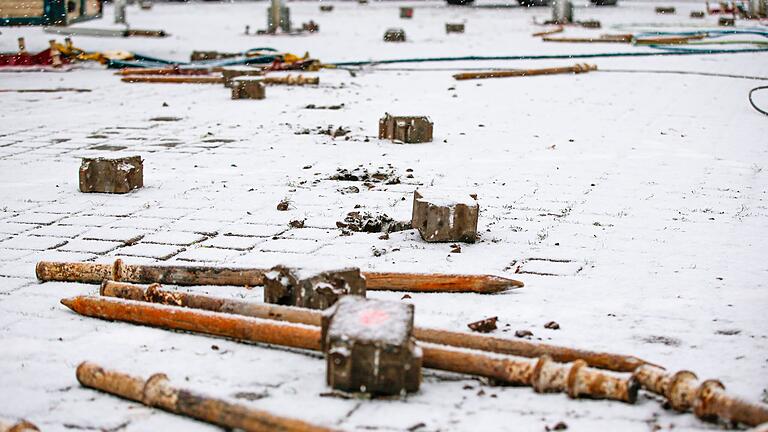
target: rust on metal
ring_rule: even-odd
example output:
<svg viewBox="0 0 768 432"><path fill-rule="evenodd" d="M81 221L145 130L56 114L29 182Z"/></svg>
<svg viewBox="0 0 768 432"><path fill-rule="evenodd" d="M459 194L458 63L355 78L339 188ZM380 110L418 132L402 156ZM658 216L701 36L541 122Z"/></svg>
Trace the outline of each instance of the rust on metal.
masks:
<svg viewBox="0 0 768 432"><path fill-rule="evenodd" d="M264 411L199 394L173 386L167 376L161 373L152 375L146 380L120 372L106 369L94 363L84 362L77 367L76 376L81 385L98 390L176 414L193 418L221 426L227 429L237 429L247 431L280 431L285 432L294 431L322 432L333 430L295 419L279 416Z"/></svg>
<svg viewBox="0 0 768 432"><path fill-rule="evenodd" d="M546 355L559 362L572 362L583 359L589 366L619 372L631 372L640 366L650 364L644 360L631 356L583 350L532 342L458 332L416 327L415 332L416 338L420 341L453 346L460 346L465 348L531 358L540 357Z"/></svg>
<svg viewBox="0 0 768 432"><path fill-rule="evenodd" d="M534 37L541 37L550 35L560 33L564 31L564 27L562 25L558 25L558 26L552 29L534 33L531 35Z"/></svg>
<svg viewBox="0 0 768 432"><path fill-rule="evenodd" d="M122 321L167 329L190 331L240 340L314 350L320 350L320 329L315 327L219 313L214 313L183 308L118 299L82 296L60 300L63 304L79 314L97 318Z"/></svg>
<svg viewBox="0 0 768 432"><path fill-rule="evenodd" d="M510 289L524 287L523 283L516 280L498 276L488 275L429 274L374 272L365 272L367 290L384 290L418 292L471 292L487 294L501 292Z"/></svg>
<svg viewBox="0 0 768 432"><path fill-rule="evenodd" d="M25 420L11 421L0 418L0 432L39 432L37 426L30 422Z"/></svg>
<svg viewBox="0 0 768 432"><path fill-rule="evenodd" d="M571 362L583 359L589 366L619 372L631 372L643 365L652 364L636 357L575 349L527 341L485 336L461 332L415 327L414 336L421 342L452 346L475 350L532 358L548 355L557 362ZM106 281L102 284L101 295L120 298L227 313L265 319L269 319L317 326L321 326L321 312L309 309L260 303L195 294L163 290L156 283L146 289L135 285L110 281Z"/></svg>
<svg viewBox="0 0 768 432"><path fill-rule="evenodd" d="M127 83L166 83L181 84L185 83L198 84L223 84L225 81L223 77L211 76L186 76L164 75L134 75L130 76L125 76L120 80Z"/></svg>
<svg viewBox="0 0 768 432"><path fill-rule="evenodd" d="M170 306L151 304L128 300L81 296L61 300L62 304L82 315L108 320L121 321L173 330L180 330L228 338L238 341L278 345L319 351L321 347L321 331L319 327L285 323L213 312L191 310ZM533 360L504 355L466 350L461 348L419 343L423 353L423 367L438 369L496 379L508 384L530 386L535 365ZM599 393L588 397L608 397L622 394L616 393L603 395ZM594 371L595 376L602 376L600 371ZM616 399L631 403L630 399ZM627 383L633 378L628 376Z"/></svg>
<svg viewBox="0 0 768 432"><path fill-rule="evenodd" d="M146 289L139 286L113 281L104 281L100 293L104 296L135 300L168 305L185 307L265 319L269 319L307 325L321 326L321 312L304 308L260 303L195 294L162 290L159 284L152 284Z"/></svg>
<svg viewBox="0 0 768 432"><path fill-rule="evenodd" d="M632 377L627 378L622 376L614 375L588 367L585 361L580 360L570 363L557 363L546 355L539 358L534 369L532 380L532 385L536 391L544 393L549 392L565 392L572 398L586 397L600 399L607 399L620 400L633 404L636 400L639 386L636 380Z"/></svg>
<svg viewBox="0 0 768 432"><path fill-rule="evenodd" d="M301 86L306 85L319 85L319 77L306 77L302 75L295 76L290 75L283 77L266 77L261 79L262 84L279 85Z"/></svg>
<svg viewBox="0 0 768 432"><path fill-rule="evenodd" d="M665 397L673 409L683 412L693 410L694 414L702 420L711 421L726 421L744 424L750 426L756 426L768 422L768 406L762 404L749 402L726 393L723 384L716 380L699 381L695 374L689 371L680 371L673 374L654 366L642 366L635 371L633 375L645 389Z"/></svg>
<svg viewBox="0 0 768 432"><path fill-rule="evenodd" d="M232 268L205 266L178 266L128 265L117 259L114 264L86 263L39 262L36 267L36 275L40 281L58 281L101 284L104 279L136 283L156 283L176 285L225 285L249 287L263 285L266 269L244 268ZM483 275L427 274L376 272L362 272L366 279L366 289L417 292L471 292L489 294L525 286L522 282L498 276Z"/></svg>
<svg viewBox="0 0 768 432"><path fill-rule="evenodd" d="M475 72L461 73L452 76L457 80L482 79L493 78L518 77L559 74L579 74L597 70L597 66L584 63L566 67L559 67L535 69L502 71Z"/></svg>

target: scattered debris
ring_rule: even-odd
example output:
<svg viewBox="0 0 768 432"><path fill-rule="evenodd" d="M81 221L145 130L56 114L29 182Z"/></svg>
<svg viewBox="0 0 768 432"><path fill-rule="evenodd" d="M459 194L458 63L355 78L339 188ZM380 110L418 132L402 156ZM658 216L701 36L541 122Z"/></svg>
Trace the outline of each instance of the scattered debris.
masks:
<svg viewBox="0 0 768 432"><path fill-rule="evenodd" d="M354 232L381 233L379 232L390 233L411 229L411 222L406 222L396 221L385 214L373 214L366 212L362 213L358 211L354 211L348 213L343 222L336 222L336 226L344 230L348 230Z"/></svg>
<svg viewBox="0 0 768 432"><path fill-rule="evenodd" d="M516 330L515 332L515 336L519 338L529 338L533 336L533 332L529 330Z"/></svg>
<svg viewBox="0 0 768 432"><path fill-rule="evenodd" d="M661 344L669 346L680 346L682 342L679 339L665 336L652 335L642 338L642 341L652 344Z"/></svg>
<svg viewBox="0 0 768 432"><path fill-rule="evenodd" d="M423 240L430 242L457 242L474 243L477 238L477 229L479 206L474 198L467 196L468 200L460 201L435 197L424 198L419 191L414 191L412 218L412 226L418 230Z"/></svg>
<svg viewBox="0 0 768 432"><path fill-rule="evenodd" d="M567 430L568 428L567 424L563 421L559 421L554 425L550 427L551 426L546 426L545 429L547 432L552 431L558 431Z"/></svg>
<svg viewBox="0 0 768 432"><path fill-rule="evenodd" d="M497 325L498 317L494 316L478 321L467 324L472 331L483 333L488 333L493 331L497 329Z"/></svg>
<svg viewBox="0 0 768 432"><path fill-rule="evenodd" d="M165 116L161 116L159 117L154 117L149 119L149 121L158 122L173 122L180 121L183 119L178 117Z"/></svg>
<svg viewBox="0 0 768 432"><path fill-rule="evenodd" d="M400 177L396 174L394 170L370 172L364 168L359 167L351 170L340 168L337 169L337 173L328 178L329 180L346 181L359 181L367 183L382 183L388 185L400 184Z"/></svg>
<svg viewBox="0 0 768 432"><path fill-rule="evenodd" d="M450 253L461 253L462 249L460 244L455 243L450 245L451 249Z"/></svg>
<svg viewBox="0 0 768 432"><path fill-rule="evenodd" d="M557 330L560 329L560 325L557 322L553 321L548 321L544 326L544 328L553 330Z"/></svg>
<svg viewBox="0 0 768 432"><path fill-rule="evenodd" d="M83 158L79 171L79 188L81 192L89 193L93 192L106 193L127 193L135 189L143 187L143 161L139 155L128 157L111 159L105 158Z"/></svg>
<svg viewBox="0 0 768 432"><path fill-rule="evenodd" d="M705 18L706 17L706 13L703 11L691 11L690 14L690 18L699 19Z"/></svg>
<svg viewBox="0 0 768 432"><path fill-rule="evenodd" d="M290 204L290 200L287 198L284 199L278 203L277 208L278 211L287 211L289 208Z"/></svg>
<svg viewBox="0 0 768 432"><path fill-rule="evenodd" d="M346 105L342 103L337 105L320 106L313 104L309 104L304 107L306 109L333 110L337 110L341 109Z"/></svg>
<svg viewBox="0 0 768 432"><path fill-rule="evenodd" d="M320 5L319 9L323 12L329 12L333 11L334 7L333 5Z"/></svg>
<svg viewBox="0 0 768 432"><path fill-rule="evenodd" d="M414 10L412 7L400 7L400 18L403 18L408 19L413 18Z"/></svg>
<svg viewBox="0 0 768 432"><path fill-rule="evenodd" d="M290 227L295 228L304 228L305 223L305 219L301 219L303 220L292 220L289 224Z"/></svg>
<svg viewBox="0 0 768 432"><path fill-rule="evenodd" d="M300 131L294 133L297 135L308 135L312 134L321 135L327 135L331 136L335 138L345 136L351 132L351 130L340 126L334 129L333 125L329 125L326 127L319 126L311 130L309 129L303 129Z"/></svg>
<svg viewBox="0 0 768 432"><path fill-rule="evenodd" d="M675 7L667 6L661 6L655 8L655 12L658 14L675 14L676 10Z"/></svg>
<svg viewBox="0 0 768 432"><path fill-rule="evenodd" d="M404 392L414 392L418 390L421 379L422 351L416 344L413 334L413 320L414 306L409 303L392 301L368 299L356 296L345 296L323 315L321 343L327 359L327 381L334 389L346 391L386 395L399 395Z"/></svg>

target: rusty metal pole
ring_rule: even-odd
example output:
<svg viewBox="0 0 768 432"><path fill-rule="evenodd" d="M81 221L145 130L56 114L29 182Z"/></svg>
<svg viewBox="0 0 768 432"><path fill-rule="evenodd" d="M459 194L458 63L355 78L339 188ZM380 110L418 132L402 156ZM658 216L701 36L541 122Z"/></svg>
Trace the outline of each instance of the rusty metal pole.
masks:
<svg viewBox="0 0 768 432"><path fill-rule="evenodd" d="M78 367L76 373L77 379L83 386L95 389L152 407L159 408L172 413L193 418L224 427L225 428L256 432L270 432L274 431L287 432L328 432L334 430L291 418L279 416L263 411L217 399L172 386L167 376L161 373L152 375L146 380L116 371L107 370L96 364L89 362L83 362Z"/></svg>
<svg viewBox="0 0 768 432"><path fill-rule="evenodd" d="M503 71L476 72L460 73L452 76L457 80L482 79L492 78L515 77L535 76L540 75L565 74L575 74L586 73L592 71L597 70L597 66L588 64L577 64L573 66L536 69Z"/></svg>
<svg viewBox="0 0 768 432"><path fill-rule="evenodd" d="M6 420L0 418L0 432L39 432L37 426L32 423L25 420L14 421Z"/></svg>
<svg viewBox="0 0 768 432"><path fill-rule="evenodd" d="M728 421L753 426L768 422L768 406L749 402L727 394L724 386L719 380L708 380L700 382L695 374L689 371L680 371L676 373L670 373L655 366L642 366L635 371L633 375L638 382L647 390L665 397L673 409L683 412L693 410L694 414L702 420L713 421Z"/></svg>
<svg viewBox="0 0 768 432"><path fill-rule="evenodd" d="M60 300L63 304L81 315L115 321L121 321L173 330L181 330L229 338L239 341L271 344L318 351L321 347L321 330L317 327L298 324L280 323L273 321L221 313L205 312L127 300L81 296ZM633 376L620 378L605 372L584 367L581 363L549 365L550 369L561 368L569 380L575 380L576 384L571 385L544 375L544 383L529 381L524 371L536 369L540 363L547 364L547 358L533 360L427 344L424 350L423 366L498 379L508 384L533 386L538 391L567 391L571 397L587 396L593 398L604 398L634 403L636 394ZM531 380L537 375L531 374Z"/></svg>
<svg viewBox="0 0 768 432"><path fill-rule="evenodd" d="M264 274L270 270L249 268L231 268L204 266L174 266L126 265L119 259L112 264L87 263L39 262L36 267L36 274L39 280L90 283L100 284L105 279L109 280L138 283L157 283L177 285L225 285L249 287L263 285ZM363 272L366 279L366 289L417 292L472 292L486 294L496 293L524 286L522 282L498 276L481 275L424 274Z"/></svg>
<svg viewBox="0 0 768 432"><path fill-rule="evenodd" d="M638 367L649 363L636 357L575 349L545 344L479 335L469 333L416 327L413 332L418 341L530 358L547 355L559 362L572 362L583 359L589 366L619 372L632 372ZM159 284L152 284L146 289L140 286L112 281L103 281L100 291L101 295L105 296L220 312L229 313L257 318L268 319L318 326L321 322L321 312L309 309L252 302L173 291L162 290Z"/></svg>

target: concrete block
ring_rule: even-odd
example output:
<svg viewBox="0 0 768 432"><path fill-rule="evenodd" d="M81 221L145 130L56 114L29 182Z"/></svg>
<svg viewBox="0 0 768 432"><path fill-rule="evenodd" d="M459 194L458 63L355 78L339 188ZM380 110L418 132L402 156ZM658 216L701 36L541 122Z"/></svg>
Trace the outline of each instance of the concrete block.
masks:
<svg viewBox="0 0 768 432"><path fill-rule="evenodd" d="M327 369L326 378L329 385L335 389L351 392L359 392L384 395L395 395L418 391L421 379L422 351L416 344L413 335L413 305L404 302L369 299L353 296L347 296L339 300L335 305L324 312L322 320L322 346L326 355Z"/></svg>
<svg viewBox="0 0 768 432"><path fill-rule="evenodd" d="M433 138L433 124L429 118L425 116L393 116L387 113L379 121L379 130L378 137L381 139L389 139L406 143L418 143L431 142Z"/></svg>
<svg viewBox="0 0 768 432"><path fill-rule="evenodd" d="M479 211L479 206L474 198L468 195L465 200L458 201L451 199L446 199L435 197L423 197L419 191L415 191L414 196L412 218L412 226L418 230L423 240L430 242L459 242L474 243L477 238L477 227Z"/></svg>
<svg viewBox="0 0 768 432"><path fill-rule="evenodd" d="M264 301L268 303L316 309L326 309L335 303L343 296L350 295L366 297L365 279L357 268L349 268L327 271L323 271L289 268L282 266L276 266L265 275L264 288Z"/></svg>
<svg viewBox="0 0 768 432"><path fill-rule="evenodd" d="M393 28L386 30L383 38L385 42L406 42L406 36L404 30L400 29Z"/></svg>
<svg viewBox="0 0 768 432"><path fill-rule="evenodd" d="M465 24L461 23L447 23L445 24L446 32L447 34L454 33L464 33L465 31Z"/></svg>
<svg viewBox="0 0 768 432"><path fill-rule="evenodd" d="M79 187L81 192L124 193L143 187L143 161L140 156L119 158L83 158L79 171Z"/></svg>
<svg viewBox="0 0 768 432"><path fill-rule="evenodd" d="M400 18L403 18L408 19L412 18L414 13L414 9L411 7L400 7Z"/></svg>
<svg viewBox="0 0 768 432"><path fill-rule="evenodd" d="M230 66L222 69L222 76L224 79L224 83L225 87L231 88L233 85L233 79L240 77L244 77L263 76L264 72L261 68L257 68L249 66Z"/></svg>
<svg viewBox="0 0 768 432"><path fill-rule="evenodd" d="M261 78L255 77L239 77L232 80L232 99L265 99L265 87L262 82Z"/></svg>

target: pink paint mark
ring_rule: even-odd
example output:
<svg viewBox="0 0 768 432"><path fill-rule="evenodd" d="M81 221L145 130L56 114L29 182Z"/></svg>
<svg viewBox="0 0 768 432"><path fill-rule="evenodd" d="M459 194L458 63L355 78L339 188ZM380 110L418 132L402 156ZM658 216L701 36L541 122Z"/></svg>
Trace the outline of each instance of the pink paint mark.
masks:
<svg viewBox="0 0 768 432"><path fill-rule="evenodd" d="M369 326L374 326L379 325L389 320L389 315L387 312L380 310L373 310L365 310L360 312L358 316L359 320L362 325Z"/></svg>

